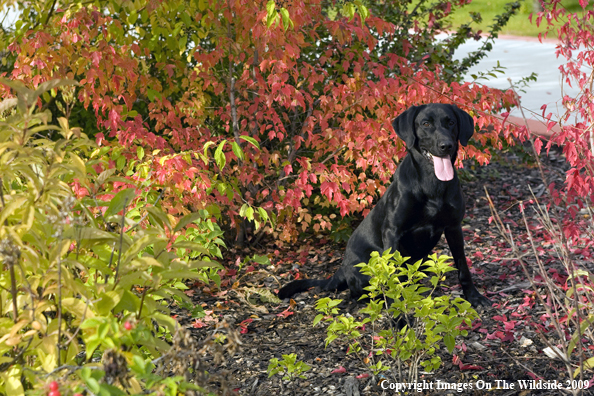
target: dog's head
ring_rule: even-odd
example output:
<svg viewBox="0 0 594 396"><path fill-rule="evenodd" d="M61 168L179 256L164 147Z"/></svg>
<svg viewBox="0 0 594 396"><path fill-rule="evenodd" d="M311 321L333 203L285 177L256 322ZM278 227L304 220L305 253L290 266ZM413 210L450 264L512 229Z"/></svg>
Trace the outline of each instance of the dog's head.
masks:
<svg viewBox="0 0 594 396"><path fill-rule="evenodd" d="M455 161L459 142L465 147L474 132L474 122L472 117L467 113L459 109L456 105L444 104L428 104L419 106L413 106L393 120L392 125L396 133L406 144L408 152L419 152L426 160L433 164L436 177L440 180L444 181L453 180L454 172L452 165Z"/></svg>

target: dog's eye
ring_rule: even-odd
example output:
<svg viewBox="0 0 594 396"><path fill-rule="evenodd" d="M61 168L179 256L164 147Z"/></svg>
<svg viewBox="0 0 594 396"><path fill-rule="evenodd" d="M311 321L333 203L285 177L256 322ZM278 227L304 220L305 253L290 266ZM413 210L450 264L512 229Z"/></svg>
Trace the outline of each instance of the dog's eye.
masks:
<svg viewBox="0 0 594 396"><path fill-rule="evenodd" d="M449 127L450 126L454 126L455 125L455 121L451 120L448 122Z"/></svg>
<svg viewBox="0 0 594 396"><path fill-rule="evenodd" d="M422 126L426 127L430 127L431 125L431 123L427 121L424 121L422 124Z"/></svg>

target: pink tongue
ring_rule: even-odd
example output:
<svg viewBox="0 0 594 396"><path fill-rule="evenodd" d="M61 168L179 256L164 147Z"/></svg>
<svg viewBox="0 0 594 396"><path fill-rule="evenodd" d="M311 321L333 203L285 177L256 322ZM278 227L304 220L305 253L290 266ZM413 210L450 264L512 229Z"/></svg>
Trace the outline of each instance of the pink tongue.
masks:
<svg viewBox="0 0 594 396"><path fill-rule="evenodd" d="M454 172L449 155L443 157L439 157L433 156L434 168L435 174L438 179L442 181L447 181L452 180L454 176Z"/></svg>

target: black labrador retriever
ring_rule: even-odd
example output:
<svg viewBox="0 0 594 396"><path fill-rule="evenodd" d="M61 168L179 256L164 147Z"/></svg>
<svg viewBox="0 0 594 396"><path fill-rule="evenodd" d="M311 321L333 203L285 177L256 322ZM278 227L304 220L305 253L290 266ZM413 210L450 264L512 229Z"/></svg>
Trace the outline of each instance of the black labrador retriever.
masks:
<svg viewBox="0 0 594 396"><path fill-rule="evenodd" d="M369 284L369 277L360 273L357 264L368 261L372 251L383 252L389 248L393 251L398 251L411 262L426 258L444 233L453 256L465 298L474 306L490 306L491 302L478 291L474 285L466 261L461 223L465 210L465 204L454 164L457 156L458 142L466 146L474 131L474 122L471 116L454 105L444 104L427 104L410 108L393 120L392 124L396 133L406 144L408 154L397 168L392 183L376 205L353 233L347 244L342 266L331 278L323 280L309 279L293 281L279 290L278 297L283 300L312 287L320 287L324 290L344 290L348 287L353 298L357 299L365 292L364 288Z"/></svg>

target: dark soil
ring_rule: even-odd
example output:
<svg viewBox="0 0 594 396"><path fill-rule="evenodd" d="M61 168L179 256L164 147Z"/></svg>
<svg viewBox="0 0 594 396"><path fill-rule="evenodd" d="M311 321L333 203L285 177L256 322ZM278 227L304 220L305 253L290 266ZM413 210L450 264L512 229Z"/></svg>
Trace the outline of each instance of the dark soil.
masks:
<svg viewBox="0 0 594 396"><path fill-rule="evenodd" d="M520 161L523 151L516 149L514 153L503 154L485 166L467 164L460 174L467 203L466 217L463 224L466 242L466 253L471 262L474 282L495 304L493 308L484 309L466 337L459 337L453 356L443 345L437 353L442 359L442 366L433 373L420 373L418 383L432 389L412 389L400 394L477 395L554 395L571 394L560 390L520 389L520 380L539 387L535 379L542 379L549 387L556 381L565 387L569 379L564 362L547 357L542 351L547 346L535 330L538 325L544 333L544 337L554 345L560 343L550 321L517 260L513 259L510 247L490 220L491 214L485 192L487 190L504 223L508 226L520 251L531 252L518 202L531 200L530 187L541 203L546 202L547 192L536 163ZM245 268L231 279L227 287L215 295L206 293L203 288L194 288L193 300L207 309L208 316L197 321L189 317L182 322L200 339L212 333L217 322L225 321L243 332L241 350L222 364L212 368L211 373L223 374L238 395L399 395L395 390L383 390L378 386L382 380L396 381L392 371L375 378L362 361L353 354L347 355L347 344L338 340L325 347L326 327L322 325L311 326L317 312L313 307L320 297L342 298L341 310L360 318L357 310L363 306L349 300L348 291L338 294L313 290L296 296L293 303L263 302L257 291L275 290L292 280L296 269L305 277L322 278L333 274L341 264L344 245L331 242L328 237L301 240L299 245L290 247L266 246L257 251L227 251L230 266L234 268L237 261L255 253L269 255L271 266L256 266L252 272L246 273ZM280 374L268 379L267 369L270 359L292 353L312 367L302 380L282 381ZM563 184L567 167L559 151L552 150L549 155L542 156L547 183ZM551 276L566 276L558 258L545 252L540 259L552 270ZM442 291L457 296L461 295L455 271L448 273ZM526 209L535 240L543 240L531 209ZM436 390L439 381L462 389ZM450 254L443 240L435 251L439 253ZM534 265L534 255L527 254L524 261ZM592 371L587 371L585 378L593 382ZM594 395L591 387L582 394ZM593 271L592 263L584 263ZM587 355L592 356L592 348Z"/></svg>

